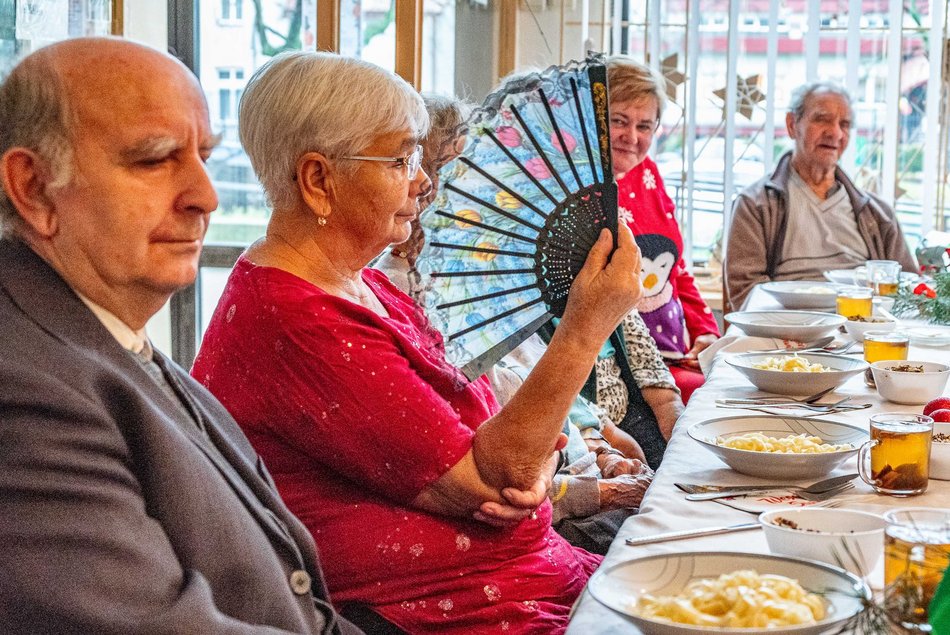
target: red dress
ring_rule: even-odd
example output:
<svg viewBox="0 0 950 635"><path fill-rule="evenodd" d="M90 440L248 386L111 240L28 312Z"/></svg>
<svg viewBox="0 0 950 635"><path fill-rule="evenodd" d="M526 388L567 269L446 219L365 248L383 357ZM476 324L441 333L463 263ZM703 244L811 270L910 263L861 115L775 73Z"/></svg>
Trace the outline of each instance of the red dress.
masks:
<svg viewBox="0 0 950 635"><path fill-rule="evenodd" d="M475 429L499 409L486 379L469 382L444 360L442 343L411 301L378 271L365 269L362 277L391 315L386 319L358 305L336 297L283 270L255 265L243 257L236 265L206 333L192 372L231 412L266 463L286 504L309 528L319 548L330 593L335 603L364 602L406 631L449 633L555 633L566 629L569 610L601 558L571 546L552 530L550 502L513 529L498 530L471 520L438 516L415 510L409 505L421 491L458 462L470 449Z"/></svg>
<svg viewBox="0 0 950 635"><path fill-rule="evenodd" d="M670 360L680 357L688 351L697 337L706 334L719 335L718 326L710 309L702 298L686 265L683 252L683 238L675 216L675 205L668 195L655 163L648 157L618 180L618 200L620 217L631 229L641 250L642 275L645 293L637 307L662 353ZM693 390L704 382L701 373L673 365L670 369L686 401Z"/></svg>

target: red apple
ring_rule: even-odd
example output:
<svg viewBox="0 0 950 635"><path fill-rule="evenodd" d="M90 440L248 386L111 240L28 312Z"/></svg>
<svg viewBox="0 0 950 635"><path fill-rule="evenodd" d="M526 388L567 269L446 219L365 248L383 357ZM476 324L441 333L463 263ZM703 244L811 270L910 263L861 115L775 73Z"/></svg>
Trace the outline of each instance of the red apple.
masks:
<svg viewBox="0 0 950 635"><path fill-rule="evenodd" d="M950 422L950 409L943 408L932 411L929 415L935 422Z"/></svg>
<svg viewBox="0 0 950 635"><path fill-rule="evenodd" d="M945 409L950 409L950 397L939 397L928 402L923 409L923 415L932 416L931 413L936 410Z"/></svg>

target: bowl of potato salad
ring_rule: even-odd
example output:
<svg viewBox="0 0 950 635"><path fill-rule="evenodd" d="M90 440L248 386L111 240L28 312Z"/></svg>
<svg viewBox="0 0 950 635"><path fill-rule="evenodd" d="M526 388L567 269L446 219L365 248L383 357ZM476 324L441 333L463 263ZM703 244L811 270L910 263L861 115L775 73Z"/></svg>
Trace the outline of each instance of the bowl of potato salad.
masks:
<svg viewBox="0 0 950 635"><path fill-rule="evenodd" d="M823 478L845 461L854 457L858 449L868 438L868 433L862 429L848 424L818 418L769 415L745 415L713 419L693 425L688 430L688 434L737 472L768 479L799 480Z"/></svg>
<svg viewBox="0 0 950 635"><path fill-rule="evenodd" d="M599 569L590 579L588 589L594 598L611 609L626 616L646 635L694 635L759 633L809 635L831 632L862 611L870 592L866 584L853 574L819 562L771 555L730 552L678 552L640 557Z"/></svg>
<svg viewBox="0 0 950 635"><path fill-rule="evenodd" d="M869 366L865 361L837 355L820 353L807 353L797 354L791 352L780 354L744 353L727 357L726 361L748 379L754 386L763 391L777 394L802 396L814 394L826 389L838 388L850 378L863 372Z"/></svg>

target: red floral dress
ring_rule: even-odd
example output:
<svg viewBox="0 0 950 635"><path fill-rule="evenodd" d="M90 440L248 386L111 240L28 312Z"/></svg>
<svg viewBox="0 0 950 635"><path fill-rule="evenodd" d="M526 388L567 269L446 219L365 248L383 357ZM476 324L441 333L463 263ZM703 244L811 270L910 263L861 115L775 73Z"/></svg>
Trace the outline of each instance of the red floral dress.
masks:
<svg viewBox="0 0 950 635"><path fill-rule="evenodd" d="M444 360L442 343L411 301L378 271L366 269L362 277L390 313L388 318L336 297L283 270L255 265L243 257L236 265L208 329L192 373L230 410L268 466L287 505L308 527L318 545L333 602L365 602L390 621L410 632L467 633L558 633L566 628L569 610L601 558L569 545L552 530L550 503L511 530L498 530L471 520L436 516L411 508L412 500L469 452L475 429L499 409L485 378L470 383Z"/></svg>

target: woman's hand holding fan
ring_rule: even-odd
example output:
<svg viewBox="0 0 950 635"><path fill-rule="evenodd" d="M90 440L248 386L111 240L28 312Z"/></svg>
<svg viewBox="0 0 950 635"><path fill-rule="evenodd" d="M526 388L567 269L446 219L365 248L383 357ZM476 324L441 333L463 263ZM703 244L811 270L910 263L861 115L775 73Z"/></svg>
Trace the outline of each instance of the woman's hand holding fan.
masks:
<svg viewBox="0 0 950 635"><path fill-rule="evenodd" d="M597 241L591 249L584 265L571 285L566 307L561 323L563 329L590 337L601 343L607 339L623 318L638 302L643 292L640 280L640 252L628 227L621 225L618 229L618 248L611 253L613 238L608 229L603 229Z"/></svg>

